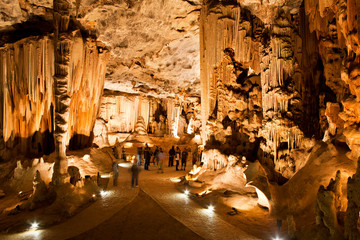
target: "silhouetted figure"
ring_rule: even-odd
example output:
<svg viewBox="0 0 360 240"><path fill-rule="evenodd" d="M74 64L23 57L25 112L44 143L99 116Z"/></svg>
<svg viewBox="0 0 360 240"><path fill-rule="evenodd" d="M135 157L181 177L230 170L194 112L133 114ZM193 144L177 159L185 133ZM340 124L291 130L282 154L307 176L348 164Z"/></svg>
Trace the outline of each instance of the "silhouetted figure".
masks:
<svg viewBox="0 0 360 240"><path fill-rule="evenodd" d="M145 145L144 154L144 168L145 170L149 170L150 160L151 156L150 147L149 148L148 144Z"/></svg>
<svg viewBox="0 0 360 240"><path fill-rule="evenodd" d="M154 156L153 161L155 166L155 162L157 167L159 164L159 155L158 157L159 153L159 149L157 145L156 148L154 152Z"/></svg>
<svg viewBox="0 0 360 240"><path fill-rule="evenodd" d="M124 146L122 149L122 157L123 161L126 161L126 154Z"/></svg>
<svg viewBox="0 0 360 240"><path fill-rule="evenodd" d="M142 146L141 146L137 148L137 165L141 166L139 165L141 165L141 160L143 151Z"/></svg>
<svg viewBox="0 0 360 240"><path fill-rule="evenodd" d="M137 166L134 162L132 166L130 169L132 174L131 183L131 187L133 188L135 184L135 187L139 186L138 185L138 180L139 170L140 172L138 165Z"/></svg>
<svg viewBox="0 0 360 240"><path fill-rule="evenodd" d="M182 152L181 165L181 170L185 170L186 169L186 165L188 153L186 149Z"/></svg>
<svg viewBox="0 0 360 240"><path fill-rule="evenodd" d="M113 164L113 186L117 186L118 177L119 175L118 169L118 165L115 161Z"/></svg>
<svg viewBox="0 0 360 240"><path fill-rule="evenodd" d="M175 155L175 150L173 145L172 147L169 151L169 161L168 166L171 167L173 166L173 163Z"/></svg>
<svg viewBox="0 0 360 240"><path fill-rule="evenodd" d="M162 148L159 149L158 158L158 173L162 173L164 172L163 170L163 166L165 159L165 154L163 152Z"/></svg>
<svg viewBox="0 0 360 240"><path fill-rule="evenodd" d="M176 167L176 171L179 171L180 158L181 152L180 148L177 146L175 152Z"/></svg>

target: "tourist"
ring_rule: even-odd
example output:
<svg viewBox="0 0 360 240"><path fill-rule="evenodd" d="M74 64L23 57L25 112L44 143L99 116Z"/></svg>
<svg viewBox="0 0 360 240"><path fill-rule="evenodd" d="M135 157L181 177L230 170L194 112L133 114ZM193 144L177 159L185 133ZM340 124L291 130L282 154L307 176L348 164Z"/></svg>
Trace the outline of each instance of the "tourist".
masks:
<svg viewBox="0 0 360 240"><path fill-rule="evenodd" d="M142 146L139 146L137 149L137 165L140 166L141 166L141 162L142 154L143 151Z"/></svg>
<svg viewBox="0 0 360 240"><path fill-rule="evenodd" d="M184 171L186 170L186 164L188 153L186 149L184 149L183 153L182 151L181 166L181 170L185 170Z"/></svg>
<svg viewBox="0 0 360 240"><path fill-rule="evenodd" d="M169 160L168 167L172 167L173 165L173 163L176 151L175 153L175 150L173 145L172 147L169 151Z"/></svg>
<svg viewBox="0 0 360 240"><path fill-rule="evenodd" d="M162 148L159 149L158 158L158 173L163 173L163 166L165 159L165 154L163 152Z"/></svg>
<svg viewBox="0 0 360 240"><path fill-rule="evenodd" d="M131 186L133 189L134 185L136 187L138 187L138 177L140 169L139 169L138 165L136 165L133 161L132 168L131 166L130 170L132 174L131 182Z"/></svg>
<svg viewBox="0 0 360 240"><path fill-rule="evenodd" d="M151 155L151 150L149 146L148 145L148 144L145 145L144 154L144 168L145 170L149 170L150 161Z"/></svg>
<svg viewBox="0 0 360 240"><path fill-rule="evenodd" d="M179 171L179 167L180 159L181 151L179 147L177 145L175 152L176 167L176 171Z"/></svg>
<svg viewBox="0 0 360 240"><path fill-rule="evenodd" d="M117 162L114 162L113 165L113 186L117 186L118 177L119 175L118 166Z"/></svg>
<svg viewBox="0 0 360 240"><path fill-rule="evenodd" d="M158 166L159 162L159 155L158 157L159 153L159 149L157 145L156 148L154 152L153 162L154 166L156 161L156 166Z"/></svg>
<svg viewBox="0 0 360 240"><path fill-rule="evenodd" d="M126 161L126 154L125 149L126 148L122 147L122 160L125 161Z"/></svg>

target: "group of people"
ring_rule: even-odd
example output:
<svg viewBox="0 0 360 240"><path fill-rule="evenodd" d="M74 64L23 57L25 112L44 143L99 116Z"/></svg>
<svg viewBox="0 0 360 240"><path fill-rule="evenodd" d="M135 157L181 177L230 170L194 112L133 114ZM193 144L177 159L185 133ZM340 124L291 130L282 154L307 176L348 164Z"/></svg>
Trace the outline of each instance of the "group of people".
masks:
<svg viewBox="0 0 360 240"><path fill-rule="evenodd" d="M186 148L181 152L181 150L178 145L175 150L175 148L173 145L172 147L169 151L169 158L168 167L172 167L174 164L174 159L176 163L176 171L183 170L187 169L186 168L187 159L190 151L190 149ZM193 151L192 158L192 165L196 164L196 163L199 159L198 149L195 148ZM180 162L180 158L181 160L181 167L179 170Z"/></svg>
<svg viewBox="0 0 360 240"><path fill-rule="evenodd" d="M138 175L140 170L139 168L142 164L142 157L144 157L144 170L149 170L150 160L153 155L152 161L153 165L158 167L158 173L164 173L163 168L165 159L165 155L163 150L161 147L155 146L154 152L146 143L144 148L141 146L137 148L137 161L133 163L132 168L131 166L130 170L132 174L131 185L133 187L138 185ZM184 148L182 152L178 145L176 148L173 145L169 152L169 156L168 167L173 167L175 162L176 171L186 170L187 160L190 150L189 148ZM119 173L118 172L118 164L114 162L113 169L113 185L116 187ZM195 148L192 155L192 163L194 166L199 159L199 155L198 150L199 149ZM124 148L122 150L122 154L121 158L126 161L126 154ZM180 159L181 161L181 168L180 165Z"/></svg>
<svg viewBox="0 0 360 240"><path fill-rule="evenodd" d="M152 151L148 144L145 144L145 148L139 147L137 149L137 165L140 166L141 166L142 158L143 155L144 157L144 170L149 170L150 161L152 156L153 156L152 161L153 165L158 167L158 172L164 173L163 172L163 163L165 159L165 155L161 147L156 146L154 151Z"/></svg>

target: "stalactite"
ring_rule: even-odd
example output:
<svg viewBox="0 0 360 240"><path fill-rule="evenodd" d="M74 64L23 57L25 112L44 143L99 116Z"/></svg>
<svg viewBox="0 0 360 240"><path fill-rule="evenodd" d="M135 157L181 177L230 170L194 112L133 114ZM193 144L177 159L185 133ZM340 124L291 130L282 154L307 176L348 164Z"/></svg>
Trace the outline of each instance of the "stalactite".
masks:
<svg viewBox="0 0 360 240"><path fill-rule="evenodd" d="M8 44L0 49L0 77L2 84L0 97L3 100L1 110L1 127L3 134L3 140L11 147L7 150L11 151L12 145L16 137L20 140L20 152L24 154L39 153L38 145L34 150L31 146L32 138L36 132L40 132L43 136L36 145L40 144L42 149L52 140L43 134L48 130L51 135L53 123L51 119L52 113L52 106L54 106L53 85L52 77L54 72L54 66L48 62L54 62L53 41L48 37L31 37L12 44Z"/></svg>

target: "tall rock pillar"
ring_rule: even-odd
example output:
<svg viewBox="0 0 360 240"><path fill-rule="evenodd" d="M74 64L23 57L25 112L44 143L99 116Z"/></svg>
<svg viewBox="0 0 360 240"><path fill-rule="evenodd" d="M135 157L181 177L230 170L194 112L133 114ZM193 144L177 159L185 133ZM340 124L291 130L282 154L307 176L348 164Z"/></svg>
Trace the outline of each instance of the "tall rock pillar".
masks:
<svg viewBox="0 0 360 240"><path fill-rule="evenodd" d="M70 51L72 42L68 30L70 19L71 4L69 0L54 0L53 3L54 15L53 13L55 34L54 43L55 69L54 82L55 80L55 147L56 157L53 176L53 182L55 185L63 182L65 177L67 174L66 143L66 137L68 125L69 113L70 97L68 94L69 71Z"/></svg>

